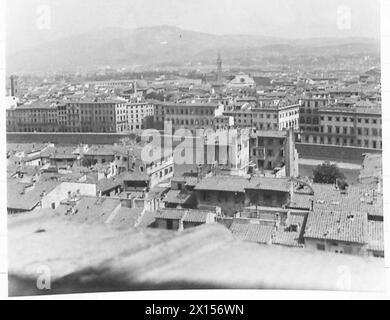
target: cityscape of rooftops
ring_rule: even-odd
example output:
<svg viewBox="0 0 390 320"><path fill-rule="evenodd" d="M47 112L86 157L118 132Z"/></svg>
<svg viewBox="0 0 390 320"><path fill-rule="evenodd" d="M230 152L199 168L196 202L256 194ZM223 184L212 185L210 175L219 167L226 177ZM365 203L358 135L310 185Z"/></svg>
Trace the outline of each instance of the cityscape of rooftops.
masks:
<svg viewBox="0 0 390 320"><path fill-rule="evenodd" d="M104 1L58 1L44 5L37 1L16 0L8 3L6 110L7 158L7 199L10 294L15 296L103 291L158 289L300 289L354 291L381 291L384 274L381 65L379 23L379 1L332 1L317 3L310 1L198 1ZM45 285L36 286L36 269L43 266L51 272ZM340 281L340 266L345 266L349 281Z"/></svg>

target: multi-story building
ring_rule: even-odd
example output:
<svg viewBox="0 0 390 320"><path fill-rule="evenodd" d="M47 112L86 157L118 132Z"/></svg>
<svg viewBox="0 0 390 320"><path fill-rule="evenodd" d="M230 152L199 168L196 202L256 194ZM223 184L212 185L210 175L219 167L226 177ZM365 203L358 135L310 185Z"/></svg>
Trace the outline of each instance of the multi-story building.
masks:
<svg viewBox="0 0 390 320"><path fill-rule="evenodd" d="M85 166L89 167L97 164L102 165L108 165L113 176L120 174L125 174L125 187L131 188L136 186L140 183L146 187L152 188L161 182L166 181L173 177L174 167L173 157L172 154L164 155L154 161L145 161L142 157L142 147L137 147L115 146L103 145L99 146L95 145L90 148L84 153L83 157L85 161L83 162Z"/></svg>
<svg viewBox="0 0 390 320"><path fill-rule="evenodd" d="M265 170L280 170L284 168L284 175L290 177L298 177L299 173L298 164L298 158L299 156L295 147L295 136L291 129L286 131L260 131L254 130L251 135L250 142L250 161L255 164L258 170L262 171Z"/></svg>
<svg viewBox="0 0 390 320"><path fill-rule="evenodd" d="M196 185L195 190L199 209L209 209L217 207L221 208L222 214L231 217L247 209L255 208L256 211L266 211L275 208L281 209L290 202L293 191L293 184L286 178L280 178L258 177L254 176L249 178L236 176L214 176L203 179Z"/></svg>
<svg viewBox="0 0 390 320"><path fill-rule="evenodd" d="M145 129L145 122L150 121L154 114L154 104L149 102L140 102L136 103L126 103L128 119L128 131L134 131L138 130Z"/></svg>
<svg viewBox="0 0 390 320"><path fill-rule="evenodd" d="M244 128L252 128L253 126L253 114L251 110L249 109L242 108L238 110L224 111L224 116L232 118L235 127Z"/></svg>
<svg viewBox="0 0 390 320"><path fill-rule="evenodd" d="M234 126L242 128L255 128L258 130L283 130L291 128L295 130L299 130L299 104L287 104L283 105L278 102L276 104L272 103L258 107L257 107L252 103L245 103L238 107L224 112L224 116L231 116L234 120Z"/></svg>
<svg viewBox="0 0 390 320"><path fill-rule="evenodd" d="M96 100L83 100L66 102L65 106L66 108L65 119L65 132L116 132L118 133L127 131L127 125L128 121L127 116L126 102L122 100Z"/></svg>
<svg viewBox="0 0 390 320"><path fill-rule="evenodd" d="M128 120L126 102L119 100L76 100L74 101L62 101L58 104L45 102L23 105L13 108L7 110L7 131L20 132L53 132L57 131L62 132L111 132L115 133L126 132L128 129Z"/></svg>
<svg viewBox="0 0 390 320"><path fill-rule="evenodd" d="M7 126L7 132L50 132L57 131L58 127L58 110L56 104L46 103L38 104L23 105L18 107L12 108L6 110Z"/></svg>
<svg viewBox="0 0 390 320"><path fill-rule="evenodd" d="M206 133L203 140L205 161L206 164L212 164L217 172L233 175L247 175L250 163L249 153L249 130L245 129L229 129L227 130L218 130L215 132Z"/></svg>
<svg viewBox="0 0 390 320"><path fill-rule="evenodd" d="M356 107L351 108L339 107L331 107L318 109L317 117L319 123L311 124L310 131L306 129L302 134L304 143L325 144L332 145L357 147L382 150L382 128L381 107L372 108Z"/></svg>
<svg viewBox="0 0 390 320"><path fill-rule="evenodd" d="M86 83L87 85L91 86L108 88L127 87L129 87L134 88L137 81L136 80L132 80L128 79L130 80L113 80L93 81Z"/></svg>
<svg viewBox="0 0 390 320"><path fill-rule="evenodd" d="M330 103L330 99L325 98L314 95L310 95L310 97L305 97L300 100L299 125L303 135L303 142L305 139L306 133L319 132L319 127L320 118L318 112L319 108L327 107Z"/></svg>
<svg viewBox="0 0 390 320"><path fill-rule="evenodd" d="M290 129L299 130L299 104L293 104L291 105L279 106L263 108L259 108L253 109L253 127L259 130L283 130Z"/></svg>
<svg viewBox="0 0 390 320"><path fill-rule="evenodd" d="M160 103L156 105L154 118L154 122L158 124L159 123L170 122L172 125L172 129L174 132L180 129L185 129L190 130L193 134L198 129L216 128L216 117L222 116L225 107L221 104L207 103L190 103L186 104L180 103Z"/></svg>

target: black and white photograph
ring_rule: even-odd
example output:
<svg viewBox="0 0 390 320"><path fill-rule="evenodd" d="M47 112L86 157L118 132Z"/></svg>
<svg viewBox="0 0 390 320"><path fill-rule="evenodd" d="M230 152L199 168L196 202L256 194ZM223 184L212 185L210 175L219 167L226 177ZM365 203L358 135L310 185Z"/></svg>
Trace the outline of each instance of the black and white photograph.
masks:
<svg viewBox="0 0 390 320"><path fill-rule="evenodd" d="M85 0L5 0L5 65L2 100L4 140L1 188L5 201L1 214L6 222L7 290L10 298L122 292L178 292L206 290L214 299L213 292L224 290L274 291L278 290L377 293L386 292L384 192L383 155L384 149L382 105L381 0ZM213 311L227 315L244 314L238 304ZM159 314L154 306L145 313ZM203 314L214 314L206 308Z"/></svg>

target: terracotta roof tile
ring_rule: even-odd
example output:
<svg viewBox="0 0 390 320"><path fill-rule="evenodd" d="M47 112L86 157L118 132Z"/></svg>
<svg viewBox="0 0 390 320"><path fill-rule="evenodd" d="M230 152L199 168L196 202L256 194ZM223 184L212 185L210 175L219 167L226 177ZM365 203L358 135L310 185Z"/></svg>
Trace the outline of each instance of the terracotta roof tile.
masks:
<svg viewBox="0 0 390 320"><path fill-rule="evenodd" d="M267 244L271 242L272 234L274 227L273 225L266 225L254 224L242 223L234 221L229 228L235 237L243 241L253 242L261 244Z"/></svg>
<svg viewBox="0 0 390 320"><path fill-rule="evenodd" d="M211 213L212 212L207 211L193 210L188 210L185 216L184 217L183 222L198 223L206 223Z"/></svg>
<svg viewBox="0 0 390 320"><path fill-rule="evenodd" d="M242 177L228 176L216 176L212 177L206 178L196 185L195 190L216 191L220 191L237 192L244 193L246 187L248 183L248 179Z"/></svg>
<svg viewBox="0 0 390 320"><path fill-rule="evenodd" d="M316 211L309 213L304 235L305 238L341 241L362 244L367 244L367 215L357 212L350 212L334 211L330 210Z"/></svg>

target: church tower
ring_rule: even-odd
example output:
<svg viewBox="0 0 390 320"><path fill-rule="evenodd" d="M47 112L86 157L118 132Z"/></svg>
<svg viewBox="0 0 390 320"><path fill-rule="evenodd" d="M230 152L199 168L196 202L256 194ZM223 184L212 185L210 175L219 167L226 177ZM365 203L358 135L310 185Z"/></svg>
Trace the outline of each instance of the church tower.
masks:
<svg viewBox="0 0 390 320"><path fill-rule="evenodd" d="M217 82L220 83L222 82L222 62L220 50L218 50L217 63Z"/></svg>

